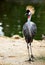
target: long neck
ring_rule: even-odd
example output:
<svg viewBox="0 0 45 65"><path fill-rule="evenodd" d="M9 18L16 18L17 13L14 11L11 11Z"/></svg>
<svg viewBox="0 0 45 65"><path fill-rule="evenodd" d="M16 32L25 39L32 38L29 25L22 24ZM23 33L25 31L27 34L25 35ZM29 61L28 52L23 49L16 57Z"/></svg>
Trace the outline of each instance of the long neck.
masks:
<svg viewBox="0 0 45 65"><path fill-rule="evenodd" d="M29 15L27 20L28 20L29 23L31 20L31 15Z"/></svg>

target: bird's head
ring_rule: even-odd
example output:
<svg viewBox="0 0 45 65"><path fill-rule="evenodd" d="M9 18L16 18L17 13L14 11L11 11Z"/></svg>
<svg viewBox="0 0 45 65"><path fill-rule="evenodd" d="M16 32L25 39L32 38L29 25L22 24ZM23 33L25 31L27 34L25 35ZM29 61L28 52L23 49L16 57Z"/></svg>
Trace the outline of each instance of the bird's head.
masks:
<svg viewBox="0 0 45 65"><path fill-rule="evenodd" d="M28 5L26 8L26 15L29 16L34 14L35 12L35 10L33 6Z"/></svg>
<svg viewBox="0 0 45 65"><path fill-rule="evenodd" d="M26 10L26 15L28 16L32 15L31 14L30 10Z"/></svg>

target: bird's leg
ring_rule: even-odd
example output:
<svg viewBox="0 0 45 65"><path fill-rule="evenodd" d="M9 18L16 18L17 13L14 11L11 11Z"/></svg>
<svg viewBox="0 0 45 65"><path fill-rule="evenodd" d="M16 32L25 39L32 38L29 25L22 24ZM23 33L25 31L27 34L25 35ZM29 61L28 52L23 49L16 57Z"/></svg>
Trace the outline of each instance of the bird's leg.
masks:
<svg viewBox="0 0 45 65"><path fill-rule="evenodd" d="M31 59L35 58L34 57L32 53L32 49L31 44L30 42L30 49L31 55Z"/></svg>
<svg viewBox="0 0 45 65"><path fill-rule="evenodd" d="M31 61L29 49L29 43L27 43L27 47L28 51L29 61Z"/></svg>

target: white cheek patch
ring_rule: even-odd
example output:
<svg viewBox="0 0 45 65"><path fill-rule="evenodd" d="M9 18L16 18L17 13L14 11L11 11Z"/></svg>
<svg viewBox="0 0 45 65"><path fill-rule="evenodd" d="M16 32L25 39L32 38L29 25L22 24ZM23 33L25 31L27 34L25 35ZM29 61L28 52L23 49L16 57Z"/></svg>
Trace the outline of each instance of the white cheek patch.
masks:
<svg viewBox="0 0 45 65"><path fill-rule="evenodd" d="M31 13L32 12L29 12L29 16Z"/></svg>

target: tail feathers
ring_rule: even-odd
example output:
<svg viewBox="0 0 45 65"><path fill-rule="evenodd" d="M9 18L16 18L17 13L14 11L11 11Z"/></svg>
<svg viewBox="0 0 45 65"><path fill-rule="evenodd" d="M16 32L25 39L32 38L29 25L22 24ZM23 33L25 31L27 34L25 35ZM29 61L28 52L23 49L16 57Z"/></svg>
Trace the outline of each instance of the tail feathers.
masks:
<svg viewBox="0 0 45 65"><path fill-rule="evenodd" d="M29 36L27 37L25 37L26 42L29 43L33 41L33 38Z"/></svg>

